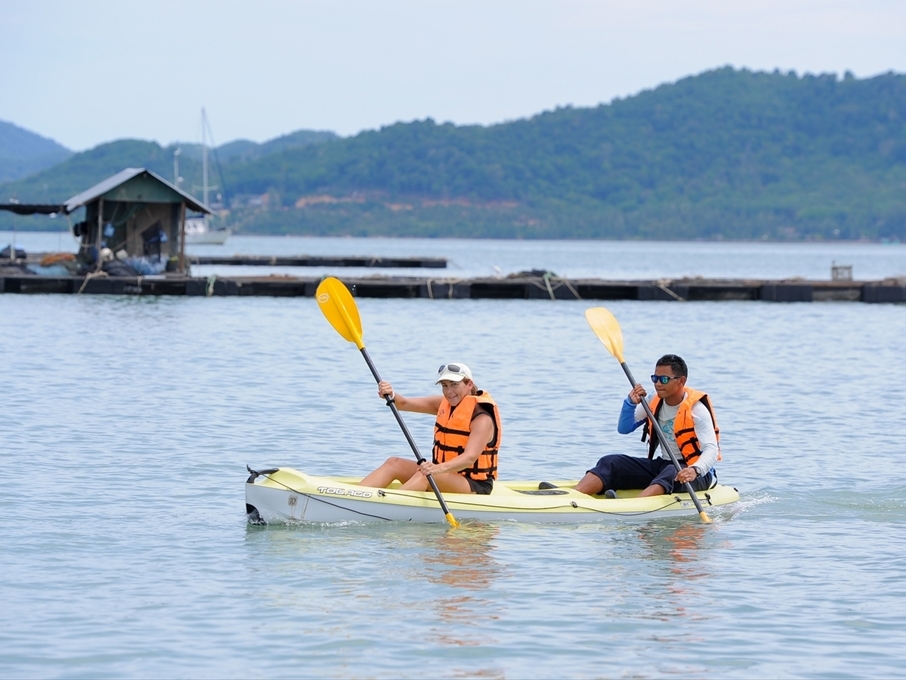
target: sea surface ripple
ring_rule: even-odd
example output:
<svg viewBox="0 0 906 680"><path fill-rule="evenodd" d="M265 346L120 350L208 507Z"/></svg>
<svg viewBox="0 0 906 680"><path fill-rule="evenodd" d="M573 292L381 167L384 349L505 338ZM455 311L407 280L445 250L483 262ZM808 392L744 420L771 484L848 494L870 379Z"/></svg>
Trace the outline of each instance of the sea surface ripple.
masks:
<svg viewBox="0 0 906 680"><path fill-rule="evenodd" d="M661 353L680 353L690 365L690 384L712 394L722 431L721 481L740 489L740 503L711 511L715 521L707 526L692 516L621 525L469 524L453 531L443 525L248 526L244 511L245 467L284 465L321 474L364 474L389 455L411 456L359 353L326 323L313 299L239 298L132 298L44 295L0 295L0 371L5 375L2 417L3 492L0 496L0 678L242 677L413 678L904 677L906 653L906 484L895 473L904 459L902 404L895 390L906 331L906 306L853 303L604 302L622 324L627 361L637 378L646 377ZM587 326L582 312L597 301L358 300L366 343L377 368L403 395L429 394L438 364L463 360L501 405L504 427L502 478L576 478L606 452L644 453L637 436L618 436L615 422L628 385L619 367ZM432 418L407 413L406 420L424 451L430 446Z"/></svg>

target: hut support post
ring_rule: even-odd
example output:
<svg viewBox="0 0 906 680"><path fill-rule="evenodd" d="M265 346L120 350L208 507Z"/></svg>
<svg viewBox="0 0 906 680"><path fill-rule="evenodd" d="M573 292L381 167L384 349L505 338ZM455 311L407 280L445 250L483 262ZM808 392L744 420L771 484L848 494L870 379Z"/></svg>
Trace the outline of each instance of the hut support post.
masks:
<svg viewBox="0 0 906 680"><path fill-rule="evenodd" d="M98 202L97 235L96 240L96 271L100 271L102 266L101 253L101 248L103 229L103 217L104 199L100 198Z"/></svg>
<svg viewBox="0 0 906 680"><path fill-rule="evenodd" d="M179 271L181 274L185 274L185 225L186 205L184 201L180 205L179 230Z"/></svg>

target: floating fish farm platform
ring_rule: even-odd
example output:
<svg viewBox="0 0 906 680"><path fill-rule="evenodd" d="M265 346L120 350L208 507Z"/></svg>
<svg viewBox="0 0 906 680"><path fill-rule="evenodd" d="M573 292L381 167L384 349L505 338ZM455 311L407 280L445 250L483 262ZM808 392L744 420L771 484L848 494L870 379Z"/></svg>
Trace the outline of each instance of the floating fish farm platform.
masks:
<svg viewBox="0 0 906 680"><path fill-rule="evenodd" d="M419 277L338 277L360 298L489 299L687 301L732 301L808 302L841 301L880 303L906 303L906 278L880 281L743 280L691 279L635 280L567 279L547 275L539 277L475 278L470 279ZM313 297L322 277L267 276L263 277L191 277L167 275L136 277L116 277L94 274L86 276L56 277L0 272L0 294L59 294L173 296L246 296Z"/></svg>

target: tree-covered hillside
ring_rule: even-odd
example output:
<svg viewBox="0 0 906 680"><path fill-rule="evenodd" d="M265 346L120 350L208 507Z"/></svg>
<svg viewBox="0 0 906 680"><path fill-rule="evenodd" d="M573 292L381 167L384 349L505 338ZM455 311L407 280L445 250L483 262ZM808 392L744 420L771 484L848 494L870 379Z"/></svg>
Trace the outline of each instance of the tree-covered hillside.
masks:
<svg viewBox="0 0 906 680"><path fill-rule="evenodd" d="M13 199L22 203L60 203L127 167L146 167L171 182L175 181L174 172L178 170L182 189L201 198L203 189L202 148L200 144L180 143L162 147L157 143L139 140L119 140L103 144L84 152L72 154L63 162L43 170L24 179L0 184L0 201ZM260 144L246 140L238 140L209 151L209 172L210 202L216 202L218 194L222 193L222 168L232 163L243 163L282 151L338 139L333 132L301 130ZM17 216L0 211L0 229L60 229L60 223L41 216ZM174 166L174 153L178 150L178 166Z"/></svg>
<svg viewBox="0 0 906 680"><path fill-rule="evenodd" d="M239 193L276 195L288 215L273 215L268 226L306 224L310 230L355 233L460 234L497 236L713 238L809 237L844 238L906 237L906 77L892 74L866 79L740 71L724 68L591 109L564 108L528 119L490 127L437 125L430 121L399 124L327 145L288 152L229 170L229 182Z"/></svg>
<svg viewBox="0 0 906 680"><path fill-rule="evenodd" d="M339 139L338 135L329 131L300 130L284 135L260 144L246 140L237 140L223 145L216 150L221 161L225 162L246 161L264 157L287 149L300 148L314 144L318 144ZM196 157L200 159L200 145L195 148Z"/></svg>
<svg viewBox="0 0 906 680"><path fill-rule="evenodd" d="M401 124L315 145L277 149L267 155L239 154L222 167L234 226L245 231L276 233L514 237L669 238L882 238L906 240L906 75L888 74L869 79L754 72L723 68L593 108L563 108L518 121L486 127L439 125L430 120ZM41 180L39 175L30 184L62 185L62 179Z"/></svg>

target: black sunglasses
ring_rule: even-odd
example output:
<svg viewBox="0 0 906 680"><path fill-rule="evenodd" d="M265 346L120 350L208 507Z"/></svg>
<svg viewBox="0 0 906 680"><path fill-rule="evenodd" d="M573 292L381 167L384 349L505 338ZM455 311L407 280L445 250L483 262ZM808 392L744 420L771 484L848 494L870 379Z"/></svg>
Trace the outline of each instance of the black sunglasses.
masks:
<svg viewBox="0 0 906 680"><path fill-rule="evenodd" d="M656 384L660 383L664 385L668 384L670 380L677 380L681 377L673 376L666 376L650 375L652 382Z"/></svg>
<svg viewBox="0 0 906 680"><path fill-rule="evenodd" d="M459 365L455 364L448 364L446 365L441 365L438 370L438 374L442 374L446 370L456 374L464 375L464 371Z"/></svg>

